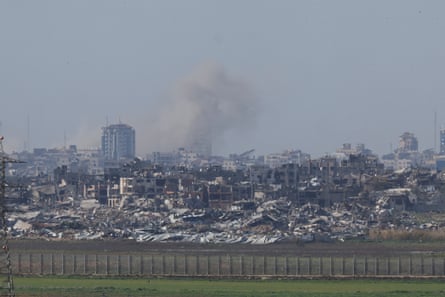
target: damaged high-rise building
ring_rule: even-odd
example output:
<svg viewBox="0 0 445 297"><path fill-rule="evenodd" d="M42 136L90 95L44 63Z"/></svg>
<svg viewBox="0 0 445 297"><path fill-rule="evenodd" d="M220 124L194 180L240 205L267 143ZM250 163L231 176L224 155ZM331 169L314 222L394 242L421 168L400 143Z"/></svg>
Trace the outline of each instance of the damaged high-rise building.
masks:
<svg viewBox="0 0 445 297"><path fill-rule="evenodd" d="M118 161L124 159L133 159L135 156L135 130L130 125L120 123L107 126L102 129L102 152L105 160L113 160Z"/></svg>

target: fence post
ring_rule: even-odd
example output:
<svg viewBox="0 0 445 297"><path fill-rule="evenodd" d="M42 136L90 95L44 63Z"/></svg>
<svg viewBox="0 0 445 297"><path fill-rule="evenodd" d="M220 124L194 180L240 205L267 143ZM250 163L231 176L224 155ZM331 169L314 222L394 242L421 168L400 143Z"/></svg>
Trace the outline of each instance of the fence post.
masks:
<svg viewBox="0 0 445 297"><path fill-rule="evenodd" d="M162 255L162 260L161 271L161 275L165 275L165 270L166 266L165 261L165 255Z"/></svg>
<svg viewBox="0 0 445 297"><path fill-rule="evenodd" d="M387 275L390 275L391 273L390 261L390 257L389 255L386 259L387 269Z"/></svg>
<svg viewBox="0 0 445 297"><path fill-rule="evenodd" d="M284 262L285 266L285 270L284 268L285 274L287 277L289 273L288 266L288 256L285 256L285 264Z"/></svg>
<svg viewBox="0 0 445 297"><path fill-rule="evenodd" d="M98 256L99 255L95 254L94 262L95 268L95 275L99 274L98 273L98 264L99 266L98 260Z"/></svg>
<svg viewBox="0 0 445 297"><path fill-rule="evenodd" d="M300 257L297 256L296 259L296 271L297 275L300 275L301 270L300 269Z"/></svg>
<svg viewBox="0 0 445 297"><path fill-rule="evenodd" d="M310 255L308 258L308 275L312 275L312 258Z"/></svg>
<svg viewBox="0 0 445 297"><path fill-rule="evenodd" d="M55 254L51 253L51 257L50 262L51 260L50 274L53 275L54 273L54 264L55 266L54 261L54 255Z"/></svg>
<svg viewBox="0 0 445 297"><path fill-rule="evenodd" d="M117 255L117 275L120 276L121 274L121 255Z"/></svg>
<svg viewBox="0 0 445 297"><path fill-rule="evenodd" d="M275 254L274 259L274 274L276 277L277 273L277 257Z"/></svg>
<svg viewBox="0 0 445 297"><path fill-rule="evenodd" d="M172 269L172 273L173 275L177 275L178 273L177 274L177 269L176 258L178 257L175 255L177 254L173 255L173 261L172 265L173 265Z"/></svg>
<svg viewBox="0 0 445 297"><path fill-rule="evenodd" d="M442 275L445 275L445 258L442 258L442 268L443 266L442 271Z"/></svg>
<svg viewBox="0 0 445 297"><path fill-rule="evenodd" d="M32 255L30 252L29 257L29 271L31 275L32 273Z"/></svg>
<svg viewBox="0 0 445 297"><path fill-rule="evenodd" d="M431 257L431 272L434 277L436 273L435 272L435 258L433 257Z"/></svg>
<svg viewBox="0 0 445 297"><path fill-rule="evenodd" d="M65 267L66 263L65 254L62 254L62 270L61 268L62 275L65 275Z"/></svg>
<svg viewBox="0 0 445 297"><path fill-rule="evenodd" d="M322 257L319 257L319 275L323 275L323 262Z"/></svg>
<svg viewBox="0 0 445 297"><path fill-rule="evenodd" d="M341 263L341 269L342 273L341 273L343 277L345 274L345 260L344 256L342 256Z"/></svg>
<svg viewBox="0 0 445 297"><path fill-rule="evenodd" d="M65 254L62 253L61 258L62 256L61 270L61 274L64 275L65 275Z"/></svg>
<svg viewBox="0 0 445 297"><path fill-rule="evenodd" d="M222 256L218 255L217 264L217 273L219 277L221 274L221 257Z"/></svg>
<svg viewBox="0 0 445 297"><path fill-rule="evenodd" d="M143 254L140 254L140 268L139 272L140 270L140 275L144 275L145 271L144 270L144 259Z"/></svg>
<svg viewBox="0 0 445 297"><path fill-rule="evenodd" d="M374 266L375 271L375 275L378 275L379 269L379 265L378 258L376 255L375 260L375 268Z"/></svg>
<svg viewBox="0 0 445 297"><path fill-rule="evenodd" d="M43 254L40 254L40 274L43 275L44 264L43 261L44 261L43 258L44 257Z"/></svg>
<svg viewBox="0 0 445 297"><path fill-rule="evenodd" d="M19 273L22 273L22 255L20 252L18 261L19 263L19 269L18 267Z"/></svg>
<svg viewBox="0 0 445 297"><path fill-rule="evenodd" d="M211 266L210 263L210 257L211 256L207 255L207 275L210 275Z"/></svg>
<svg viewBox="0 0 445 297"><path fill-rule="evenodd" d="M128 263L128 270L127 270L129 275L132 275L132 264L133 260L132 255L127 255Z"/></svg>
<svg viewBox="0 0 445 297"><path fill-rule="evenodd" d="M184 275L187 275L188 273L188 268L187 263L188 265L187 256L188 255L184 255Z"/></svg>
<svg viewBox="0 0 445 297"><path fill-rule="evenodd" d="M228 255L229 265L229 275L231 276L233 275L232 264L232 259L231 255Z"/></svg>
<svg viewBox="0 0 445 297"><path fill-rule="evenodd" d="M266 267L266 256L263 256L263 275L266 275L266 270L267 272Z"/></svg>
<svg viewBox="0 0 445 297"><path fill-rule="evenodd" d="M106 255L106 275L109 275L109 263L110 265L109 260L109 255Z"/></svg>
<svg viewBox="0 0 445 297"><path fill-rule="evenodd" d="M133 263L133 260L132 255L128 254L126 256L126 275L128 276L132 275L133 271L132 267Z"/></svg>
<svg viewBox="0 0 445 297"><path fill-rule="evenodd" d="M84 268L83 270L83 274L86 275L87 273L87 259L88 261L87 256L85 253L83 256L84 264L83 268Z"/></svg>
<svg viewBox="0 0 445 297"><path fill-rule="evenodd" d="M400 275L401 273L401 258L399 255L398 260L398 273L396 274Z"/></svg>
<svg viewBox="0 0 445 297"><path fill-rule="evenodd" d="M241 254L239 260L240 264L239 262L240 268L239 266L240 272L240 276L244 275L243 274L243 257Z"/></svg>
<svg viewBox="0 0 445 297"><path fill-rule="evenodd" d="M352 264L352 275L355 276L356 272L356 257L357 256L353 255Z"/></svg>
<svg viewBox="0 0 445 297"><path fill-rule="evenodd" d="M410 254L409 259L409 275L412 275L413 273L412 267L413 269L412 264L412 257Z"/></svg>
<svg viewBox="0 0 445 297"><path fill-rule="evenodd" d="M330 256L330 275L333 276L334 274L334 261L332 256Z"/></svg>
<svg viewBox="0 0 445 297"><path fill-rule="evenodd" d="M368 274L368 260L367 256L365 256L364 261L364 269L363 274L366 275Z"/></svg>
<svg viewBox="0 0 445 297"><path fill-rule="evenodd" d="M18 255L18 273L20 274L22 271L22 261L21 257L22 259L22 255L20 252Z"/></svg>
<svg viewBox="0 0 445 297"><path fill-rule="evenodd" d="M421 274L423 277L424 273L424 258L422 254L420 259L421 261L421 266L420 264L421 268Z"/></svg>
<svg viewBox="0 0 445 297"><path fill-rule="evenodd" d="M72 272L74 275L77 269L77 258L75 254L72 255L73 263L73 267Z"/></svg>
<svg viewBox="0 0 445 297"><path fill-rule="evenodd" d="M154 273L154 262L153 255L151 255L150 260L150 275L153 275Z"/></svg>
<svg viewBox="0 0 445 297"><path fill-rule="evenodd" d="M250 269L251 275L255 275L256 267L256 257L254 256L252 256L251 262L252 266L251 264Z"/></svg>

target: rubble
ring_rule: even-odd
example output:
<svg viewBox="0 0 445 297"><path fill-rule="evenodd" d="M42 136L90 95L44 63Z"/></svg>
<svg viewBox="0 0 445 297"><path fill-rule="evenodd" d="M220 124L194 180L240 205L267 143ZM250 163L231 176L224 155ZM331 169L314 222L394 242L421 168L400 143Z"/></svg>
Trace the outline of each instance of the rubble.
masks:
<svg viewBox="0 0 445 297"><path fill-rule="evenodd" d="M382 192L374 206L364 206L354 202L337 203L329 207L321 207L317 204L309 203L296 207L283 198L259 203L252 212L233 211L220 211L208 209L168 208L156 211L148 207L142 208L130 205L120 210L112 209L87 200L83 201L80 208L54 211L40 211L30 210L24 213L12 212L9 219L11 234L18 237L42 237L56 239L94 240L109 238L130 238L139 242L152 241L164 242L177 241L201 243L227 243L268 244L286 240L308 242L316 240L323 241L345 240L364 237L370 228L389 224L394 218L394 210L389 202L387 192ZM425 223L415 226L414 217L406 217L398 223L409 228L430 229L438 228L437 224Z"/></svg>
<svg viewBox="0 0 445 297"><path fill-rule="evenodd" d="M17 190L9 189L8 222L10 234L14 237L91 240L128 238L139 242L152 241L171 242L269 244L284 241L298 242L347 240L366 237L371 229L432 230L443 228L445 224L418 219L418 212L441 211L444 204L445 175L411 169L389 172L384 172L374 157L360 155L339 161L331 156L315 160L307 159L303 164L283 164L274 168L254 165L238 171L228 170L217 164L195 170L180 168L163 169L137 160L124 166L121 172L107 175L83 175L69 171L65 168L55 169L52 179L45 175L20 180L23 186ZM19 174L21 168L16 168L14 174ZM30 172L27 166L23 172Z"/></svg>

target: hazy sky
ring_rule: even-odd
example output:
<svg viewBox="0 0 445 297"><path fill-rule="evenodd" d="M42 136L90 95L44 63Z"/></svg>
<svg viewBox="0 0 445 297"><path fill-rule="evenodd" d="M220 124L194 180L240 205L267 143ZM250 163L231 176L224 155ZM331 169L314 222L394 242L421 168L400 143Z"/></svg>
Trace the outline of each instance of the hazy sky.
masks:
<svg viewBox="0 0 445 297"><path fill-rule="evenodd" d="M226 113L218 121L226 119L234 124L224 126L214 147L215 153L226 154L255 148L259 154L297 148L316 156L335 151L344 142L361 143L380 154L389 152L391 143L396 147L399 135L408 130L418 137L422 149L432 148L434 144L434 113L437 112L438 127L445 122L445 1L372 1L224 0L94 1L68 0L40 1L1 0L0 8L0 121L7 151L24 149L27 139L27 123L29 118L31 147L62 147L65 134L67 144L75 143L82 147L98 146L102 126L120 121L134 126L137 134L137 153L143 156L157 144L175 137L161 127L172 114L167 112L170 103L179 111L185 104L174 105L181 97L177 91L190 81L196 86L211 81L209 89L222 88L225 97L242 88L234 97L248 94L251 110L239 112L235 121ZM221 78L228 83L212 82L207 76ZM220 110L218 100L213 110ZM237 121L244 116L249 121Z"/></svg>

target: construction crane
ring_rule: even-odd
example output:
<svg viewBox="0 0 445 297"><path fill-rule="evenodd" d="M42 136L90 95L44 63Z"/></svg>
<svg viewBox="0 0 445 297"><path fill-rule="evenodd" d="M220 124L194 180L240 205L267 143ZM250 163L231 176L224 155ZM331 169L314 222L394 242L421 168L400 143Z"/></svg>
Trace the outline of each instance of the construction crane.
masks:
<svg viewBox="0 0 445 297"><path fill-rule="evenodd" d="M251 149L251 150L246 151L238 156L241 158L243 158L247 157L254 152L255 152L255 149Z"/></svg>
<svg viewBox="0 0 445 297"><path fill-rule="evenodd" d="M3 143L4 137L0 135L0 159L1 157L0 166L1 166L0 171L0 242L1 246L0 257L0 296L9 296L7 297L15 296L14 289L13 279L12 274L11 261L10 254L8 242L8 230L6 216L6 163L13 162L15 161L7 157L3 149Z"/></svg>

